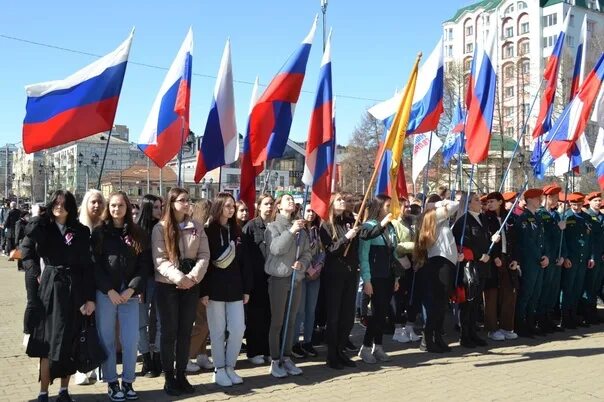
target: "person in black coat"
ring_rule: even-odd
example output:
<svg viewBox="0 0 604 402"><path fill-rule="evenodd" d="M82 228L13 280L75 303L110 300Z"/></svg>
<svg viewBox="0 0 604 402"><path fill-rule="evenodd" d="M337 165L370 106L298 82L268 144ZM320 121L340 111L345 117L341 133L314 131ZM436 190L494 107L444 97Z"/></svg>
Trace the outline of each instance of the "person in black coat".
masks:
<svg viewBox="0 0 604 402"><path fill-rule="evenodd" d="M82 321L82 315L92 315L95 309L95 285L91 257L89 229L77 221L77 208L74 196L69 191L57 190L52 196L47 208L48 212L45 216L31 221L26 230L26 234L21 246L23 265L26 270L27 307L25 321L30 336L26 350L29 357L40 358L40 374L41 392L38 400L48 400L48 385L54 378L61 378L61 388L57 402L71 401L67 388L70 376L76 372L74 356L74 346Z"/></svg>
<svg viewBox="0 0 604 402"><path fill-rule="evenodd" d="M460 320L461 330L460 345L467 348L473 348L487 345L486 341L479 337L476 331L476 325L482 301L482 287L490 275L490 268L488 252L491 242L486 219L481 213L482 205L478 195L470 192L467 215L462 213L456 221L452 229L456 242L459 248L463 236L463 248L464 260L459 265L459 271L457 279L458 284L465 284L466 301L460 304ZM465 206L466 200L462 198L461 205ZM468 276L473 280L470 284L467 280Z"/></svg>
<svg viewBox="0 0 604 402"><path fill-rule="evenodd" d="M140 228L133 222L132 209L129 199L125 193L120 191L109 195L103 223L93 230L91 238L96 285L96 299L97 307L96 320L101 344L108 357L102 365L103 380L108 383L108 394L112 400L138 399L132 385L136 378L135 371L139 333L139 296L145 288L151 257L150 245ZM119 322L119 333L122 349L122 385L120 389L116 367L116 321Z"/></svg>
<svg viewBox="0 0 604 402"><path fill-rule="evenodd" d="M15 248L18 248L25 236L25 230L30 218L30 214L29 211L22 211L19 219L15 226ZM17 262L18 270L21 271L23 270L23 266L21 258Z"/></svg>
<svg viewBox="0 0 604 402"><path fill-rule="evenodd" d="M245 224L242 231L242 245L244 258L242 262L245 270L251 273L252 284L249 301L246 306L246 343L248 360L253 364L263 364L270 354L268 340L268 336L271 319L270 303L268 293L268 274L264 271L266 252L266 246L264 235L272 213L274 198L268 194L264 194L259 197L256 207L256 217Z"/></svg>
<svg viewBox="0 0 604 402"><path fill-rule="evenodd" d="M10 209L5 218L3 225L6 238L5 249L6 254L10 254L10 252L17 246L15 233L16 225L19 220L21 215L21 211L17 207L17 203L13 201L10 204Z"/></svg>

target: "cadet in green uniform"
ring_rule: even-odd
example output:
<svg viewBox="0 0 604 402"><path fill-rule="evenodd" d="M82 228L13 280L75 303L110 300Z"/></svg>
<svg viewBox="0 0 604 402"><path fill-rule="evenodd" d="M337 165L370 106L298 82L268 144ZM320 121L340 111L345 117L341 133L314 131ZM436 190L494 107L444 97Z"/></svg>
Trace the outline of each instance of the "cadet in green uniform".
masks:
<svg viewBox="0 0 604 402"><path fill-rule="evenodd" d="M586 212L591 218L591 241L593 249L594 268L587 270L581 304L581 309L584 319L590 324L597 324L601 322L597 315L597 296L603 281L604 273L604 215L600 214L601 198L601 193L597 192L592 192L585 198L589 203L589 207Z"/></svg>
<svg viewBox="0 0 604 402"><path fill-rule="evenodd" d="M568 257L569 261L565 261L565 269L562 274L562 283L561 306L562 320L561 325L565 328L575 329L579 324L585 326L584 322L579 320L577 316L577 309L579 300L583 292L585 277L588 265L593 266L594 262L592 259L592 248L590 239L591 225L591 217L581 210L585 196L581 193L572 193L568 197L571 209L565 214L566 226L564 238L566 243Z"/></svg>
<svg viewBox="0 0 604 402"><path fill-rule="evenodd" d="M542 190L545 197L543 206L537 211L537 215L541 220L544 226L545 240L547 246L549 263L548 267L544 270L543 281L543 285L537 309L537 320L539 328L543 331L551 333L557 331L563 331L563 329L554 323L553 314L560 300L560 288L562 271L562 267L566 253L565 243L561 242L562 231L565 227L565 222L561 221L561 217L557 210L561 188L556 185L548 185Z"/></svg>
<svg viewBox="0 0 604 402"><path fill-rule="evenodd" d="M526 207L517 220L515 227L517 239L519 246L518 254L521 271L520 290L516 308L516 323L517 335L525 337L531 337L539 332L535 324L535 315L542 288L543 272L549 263L544 235L543 225L536 213L540 205L541 196L543 192L541 189L530 189L525 191L524 196Z"/></svg>

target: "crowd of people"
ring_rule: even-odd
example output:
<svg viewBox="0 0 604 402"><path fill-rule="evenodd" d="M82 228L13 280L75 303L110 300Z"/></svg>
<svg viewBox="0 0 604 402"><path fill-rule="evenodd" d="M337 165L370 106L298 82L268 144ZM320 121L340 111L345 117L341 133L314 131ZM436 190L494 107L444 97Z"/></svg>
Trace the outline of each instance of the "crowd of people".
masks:
<svg viewBox="0 0 604 402"><path fill-rule="evenodd" d="M184 188L172 188L165 198L147 194L135 205L124 192L114 192L106 200L98 190L88 190L79 208L73 193L56 190L46 206L32 206L32 211L21 212L13 202L0 211L5 254L19 260L19 269L24 270L27 295L23 330L29 337L25 353L39 360L40 401L47 401L50 382L60 378L58 402L72 401L68 389L70 376L76 374L76 383L85 383L96 373L76 373L73 344L84 322L95 322L100 345L107 357L98 370L112 401L135 400L136 362L142 358L141 376L150 377L165 376L164 390L170 397L195 393L186 373L213 369L213 382L226 388L245 381L235 370L241 351L253 365L268 365L269 374L277 378L301 375L300 359L317 356L316 344L326 343L326 366L335 370L391 360L383 341L386 333L399 343L419 342L420 350L438 354L452 351L444 335L458 329L460 347L473 349L520 337L532 337L603 323L597 312L597 299L603 297L604 265L604 222L600 192L562 194L560 187L551 184L542 189L529 189L523 193L453 194L442 186L434 195L403 198L401 216L391 214L391 197L380 193L361 211L361 199L349 193L333 193L327 219L321 220L309 205L298 205L290 194L260 194L251 217L247 205L227 193L194 202ZM356 319L366 328L359 348L349 339ZM453 313L455 328L445 328L446 314Z"/></svg>

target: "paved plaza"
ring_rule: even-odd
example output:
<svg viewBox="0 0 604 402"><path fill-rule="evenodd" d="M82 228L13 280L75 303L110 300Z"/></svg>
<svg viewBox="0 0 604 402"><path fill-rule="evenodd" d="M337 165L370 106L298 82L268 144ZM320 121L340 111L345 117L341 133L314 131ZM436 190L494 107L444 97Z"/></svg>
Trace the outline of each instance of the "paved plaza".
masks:
<svg viewBox="0 0 604 402"><path fill-rule="evenodd" d="M394 344L389 338L384 348L393 358L390 363L374 365L359 364L358 368L336 371L326 368L323 361L325 350L320 348L321 357L299 363L304 372L302 376L278 380L268 376L268 366L254 367L242 358L237 371L246 380L243 385L225 389L211 384L211 373L207 372L189 376L190 382L196 386L197 393L193 396L168 399L162 390L163 378L149 379L139 377L134 385L142 400L151 401L180 400L217 401L228 400L271 401L349 401L354 400L393 401L398 400L433 401L475 401L496 400L515 401L540 400L555 401L604 399L604 325L528 341L521 340L502 343L491 341L489 348L480 348L471 354L455 345L452 353L441 356L418 351L417 344L409 345ZM36 361L24 355L22 327L25 298L23 274L15 269L17 265L0 256L0 401L28 401L37 396L38 390ZM108 401L105 384L97 383L89 386L70 386L70 391L78 402L89 401ZM354 342L360 344L361 327L356 326ZM58 391L58 380L50 389L53 400ZM455 333L451 328L448 337L451 341Z"/></svg>

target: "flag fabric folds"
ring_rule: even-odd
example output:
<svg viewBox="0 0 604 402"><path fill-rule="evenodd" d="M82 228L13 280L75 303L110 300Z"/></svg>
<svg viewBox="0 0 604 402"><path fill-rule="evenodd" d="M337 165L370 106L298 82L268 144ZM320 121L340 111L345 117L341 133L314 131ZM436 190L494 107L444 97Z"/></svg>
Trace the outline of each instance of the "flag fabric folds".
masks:
<svg viewBox="0 0 604 402"><path fill-rule="evenodd" d="M436 131L443 109L444 74L443 59L443 47L441 38L436 46L430 55L419 69L416 89L415 91L407 129L407 134L414 134L431 131ZM399 93L390 99L376 105L369 109L368 112L377 119L383 121L386 128L390 128L401 101L403 93Z"/></svg>
<svg viewBox="0 0 604 402"><path fill-rule="evenodd" d="M464 152L464 134L463 134L465 122L465 114L461 106L461 102L458 101L454 110L450 129L446 136L442 147L443 161L444 166L448 165L452 157L460 154Z"/></svg>
<svg viewBox="0 0 604 402"><path fill-rule="evenodd" d="M585 134L581 134L576 144L574 144L568 154L564 154L562 155L554 161L554 175L560 176L570 171L574 171L575 173L579 173L579 169L583 162L589 161L592 157L592 153Z"/></svg>
<svg viewBox="0 0 604 402"><path fill-rule="evenodd" d="M111 129L113 125L125 73L134 32L133 30L128 37L117 49L62 80L51 81L26 86L27 101L22 133L23 148L27 154L60 145Z"/></svg>
<svg viewBox="0 0 604 402"><path fill-rule="evenodd" d="M389 168L392 156L392 151L386 149L378 172L378 177L376 183L375 195L382 194L387 194L388 196L392 196L391 191ZM396 186L398 197L403 196L408 199L408 195L406 181L403 163L399 164L399 171L397 175L397 181ZM385 132L382 139L379 144L378 151L379 156L381 149L384 145L384 142L387 132Z"/></svg>
<svg viewBox="0 0 604 402"><path fill-rule="evenodd" d="M467 156L472 164L480 163L487 157L491 134L496 94L496 50L495 41L497 29L491 29L485 43L477 42L471 68L466 99L467 105L467 113L465 129L466 148Z"/></svg>
<svg viewBox="0 0 604 402"><path fill-rule="evenodd" d="M331 56L331 31L325 47L320 70L318 88L313 111L311 115L310 124L306 146L306 152L304 173L302 181L312 189L310 203L311 207L322 219L327 220L328 216L334 166L335 136L333 113L332 71Z"/></svg>
<svg viewBox="0 0 604 402"><path fill-rule="evenodd" d="M586 55L587 33L587 17L585 14L581 28L581 35L577 48L575 62L574 66L570 92L569 101L571 101L577 93L584 76L585 65Z"/></svg>
<svg viewBox="0 0 604 402"><path fill-rule="evenodd" d="M561 61L565 38L569 23L570 17L570 11L569 9L564 21L562 30L558 36L554 47L546 65L544 72L543 77L546 82L546 86L542 96L540 110L533 133L533 138L537 138L551 129L552 124L551 119L554 105L554 101L558 79L558 72Z"/></svg>
<svg viewBox="0 0 604 402"><path fill-rule="evenodd" d="M239 158L239 138L236 123L232 68L231 63L231 51L230 40L227 40L224 50L215 86L213 98L200 148L198 153L194 180L197 184L207 172L224 165L231 164Z"/></svg>
<svg viewBox="0 0 604 402"><path fill-rule="evenodd" d="M298 100L305 74L308 59L317 24L316 16L310 31L297 50L288 60L282 69L273 79L254 107L250 116L250 140L250 155L252 163L255 167L270 159L281 157L286 147L292 122L295 104Z"/></svg>
<svg viewBox="0 0 604 402"><path fill-rule="evenodd" d="M601 190L604 190L604 128L600 126L594 149L594 153L591 159L591 162L595 168L596 172L596 176Z"/></svg>
<svg viewBox="0 0 604 402"><path fill-rule="evenodd" d="M246 133L243 144L243 149L240 160L241 160L241 167L240 186L239 199L245 202L248 207L249 216L254 218L255 214L256 190L256 177L261 174L264 169L264 164L254 166L251 161L249 142L250 135L249 134L249 121L246 129ZM252 91L252 92L248 114L248 119L259 97L258 88L258 77L256 77Z"/></svg>
<svg viewBox="0 0 604 402"><path fill-rule="evenodd" d="M419 175L424 169L427 164L436 154L443 144L439 137L431 132L427 134L419 134L413 137L413 146L412 169L412 179L415 184ZM430 144L430 136L432 140L432 144Z"/></svg>
<svg viewBox="0 0 604 402"><path fill-rule="evenodd" d="M162 84L137 142L138 147L159 167L165 166L180 150L188 135L189 130L190 89L191 81L193 46L193 34L190 28Z"/></svg>
<svg viewBox="0 0 604 402"><path fill-rule="evenodd" d="M400 207L397 189L398 176L402 159L404 143L406 136L409 120L418 74L418 66L422 55L418 55L411 72L410 77L403 93L400 104L384 143L384 148L392 151L392 157L389 170L390 180L391 210L394 217L398 217L400 213Z"/></svg>

